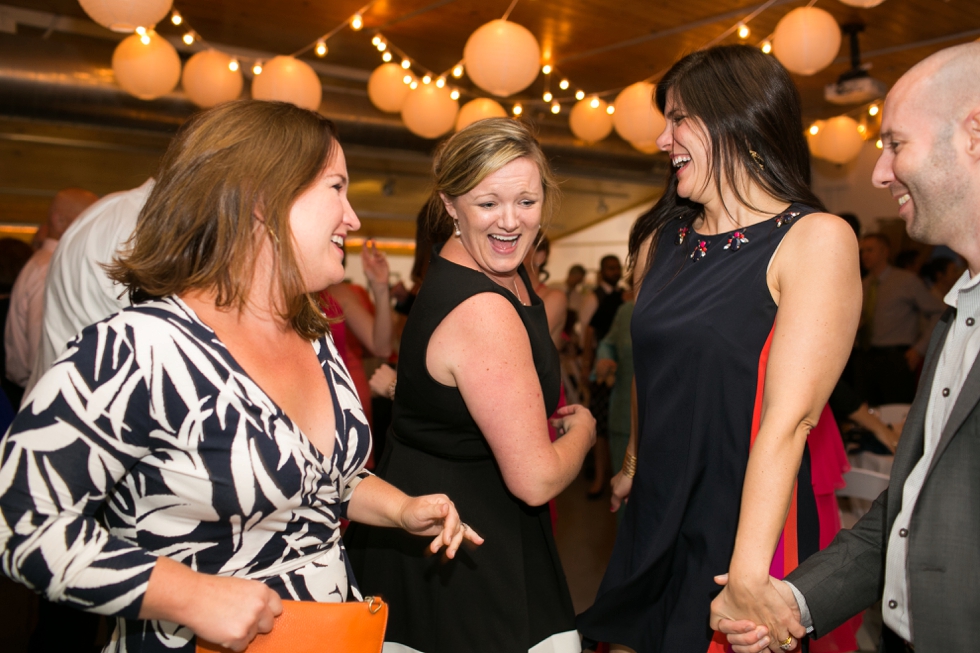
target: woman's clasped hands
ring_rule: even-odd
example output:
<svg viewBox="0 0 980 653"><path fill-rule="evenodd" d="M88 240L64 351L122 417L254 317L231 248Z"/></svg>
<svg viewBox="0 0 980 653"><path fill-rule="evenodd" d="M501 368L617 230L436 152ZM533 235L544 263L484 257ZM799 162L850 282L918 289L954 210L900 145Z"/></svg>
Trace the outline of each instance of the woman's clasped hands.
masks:
<svg viewBox="0 0 980 653"><path fill-rule="evenodd" d="M759 653L768 649L775 653L796 650L802 637L806 636L806 630L800 623L800 613L793 591L786 582L770 577L761 582L729 582L729 574L715 576L715 582L724 587L719 595L712 601L710 622L711 628L726 635L735 653Z"/></svg>

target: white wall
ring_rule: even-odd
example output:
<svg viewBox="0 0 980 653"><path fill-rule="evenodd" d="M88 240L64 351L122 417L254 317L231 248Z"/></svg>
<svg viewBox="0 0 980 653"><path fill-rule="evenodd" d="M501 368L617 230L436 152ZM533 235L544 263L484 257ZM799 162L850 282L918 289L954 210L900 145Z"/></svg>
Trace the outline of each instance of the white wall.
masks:
<svg viewBox="0 0 980 653"><path fill-rule="evenodd" d="M898 204L892 199L889 190L876 188L871 183L872 172L881 151L876 148L873 141L867 141L855 162L839 166L822 160L814 160L812 179L812 188L815 193L826 205L828 210L833 213L849 212L857 215L862 224L862 233L879 231L878 218L896 218L898 214Z"/></svg>
<svg viewBox="0 0 980 653"><path fill-rule="evenodd" d="M628 240L630 230L637 217L652 207L653 201L621 213L593 226L552 243L551 252L547 268L551 275L549 282L564 281L569 268L576 263L584 266L588 272L586 280L588 284L595 284L595 275L602 257L608 254L616 254L624 264L628 250Z"/></svg>

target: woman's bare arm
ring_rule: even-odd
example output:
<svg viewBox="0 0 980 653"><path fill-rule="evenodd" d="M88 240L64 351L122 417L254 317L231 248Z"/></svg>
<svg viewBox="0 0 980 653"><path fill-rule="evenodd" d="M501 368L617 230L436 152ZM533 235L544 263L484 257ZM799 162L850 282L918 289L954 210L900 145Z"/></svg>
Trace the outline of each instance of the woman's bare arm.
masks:
<svg viewBox="0 0 980 653"><path fill-rule="evenodd" d="M466 300L452 311L432 334L427 353L427 366L434 379L446 385L458 387L468 409L488 441L502 472L507 487L516 496L530 505L541 505L555 496L574 479L595 436L595 423L590 413L580 406L566 407L560 419L563 436L553 443L549 439L543 394L533 361L530 343L524 324L508 300L494 293L481 293Z"/></svg>
<svg viewBox="0 0 980 653"><path fill-rule="evenodd" d="M784 639L790 614L769 583L769 566L787 515L807 436L817 421L848 358L857 326L862 302L856 239L846 222L827 214L812 214L800 220L784 240L773 261L768 278L778 308L766 372L760 427L750 454L744 484L734 553L731 561L728 586L713 604L713 625L717 622L715 611L769 626L770 632Z"/></svg>

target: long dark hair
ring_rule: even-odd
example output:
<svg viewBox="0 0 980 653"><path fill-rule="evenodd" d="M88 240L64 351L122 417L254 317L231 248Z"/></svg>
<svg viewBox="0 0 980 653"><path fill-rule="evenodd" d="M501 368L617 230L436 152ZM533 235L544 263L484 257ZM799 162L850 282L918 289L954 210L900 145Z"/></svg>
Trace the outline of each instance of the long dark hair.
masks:
<svg viewBox="0 0 980 653"><path fill-rule="evenodd" d="M810 157L803 129L799 93L787 71L776 59L751 46L730 45L716 47L687 55L671 67L657 85L655 99L660 111L664 113L668 92L689 117L700 119L706 127L711 149L711 172L719 195L722 190L722 176L729 180L738 201L754 210L743 195L744 186L735 181L741 179L756 183L770 196L788 203L802 203L823 211L823 204L810 189ZM677 226L690 226L703 213L703 205L678 196L676 172L671 165L662 197L653 208L637 220L630 233L628 266L635 268L640 245L653 235L654 239L647 264L653 260L658 235L666 225L676 222Z"/></svg>

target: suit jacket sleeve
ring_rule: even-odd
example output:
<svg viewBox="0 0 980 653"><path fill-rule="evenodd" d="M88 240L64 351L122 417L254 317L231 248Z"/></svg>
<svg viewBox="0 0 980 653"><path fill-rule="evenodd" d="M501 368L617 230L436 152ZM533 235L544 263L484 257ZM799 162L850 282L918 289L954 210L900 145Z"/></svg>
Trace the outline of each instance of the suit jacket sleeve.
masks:
<svg viewBox="0 0 980 653"><path fill-rule="evenodd" d="M869 512L850 530L842 530L827 548L811 556L786 578L803 594L810 612L814 627L813 637L821 637L880 599L883 591L886 534L884 530L888 490L885 490L874 502Z"/></svg>

